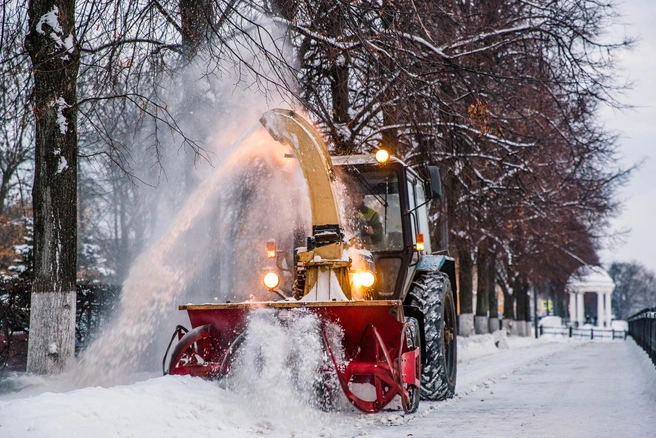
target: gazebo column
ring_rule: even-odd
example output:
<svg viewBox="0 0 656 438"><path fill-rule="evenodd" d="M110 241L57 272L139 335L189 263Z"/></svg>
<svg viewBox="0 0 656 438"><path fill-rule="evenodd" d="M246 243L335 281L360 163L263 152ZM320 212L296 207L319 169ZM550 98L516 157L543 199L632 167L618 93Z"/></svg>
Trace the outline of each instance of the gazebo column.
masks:
<svg viewBox="0 0 656 438"><path fill-rule="evenodd" d="M569 310L570 324L574 324L577 320L576 294L574 292L570 292L569 295Z"/></svg>
<svg viewBox="0 0 656 438"><path fill-rule="evenodd" d="M584 294L582 291L581 293L577 293L577 321L579 325L583 325L585 323L584 306Z"/></svg>
<svg viewBox="0 0 656 438"><path fill-rule="evenodd" d="M601 327L603 327L606 320L604 309L604 295L606 295L599 292L596 292L597 298L597 317L596 326Z"/></svg>
<svg viewBox="0 0 656 438"><path fill-rule="evenodd" d="M607 315L606 313L607 319L607 327L611 328L612 316L612 307L611 300L612 292L610 292L605 294L605 299L606 303Z"/></svg>

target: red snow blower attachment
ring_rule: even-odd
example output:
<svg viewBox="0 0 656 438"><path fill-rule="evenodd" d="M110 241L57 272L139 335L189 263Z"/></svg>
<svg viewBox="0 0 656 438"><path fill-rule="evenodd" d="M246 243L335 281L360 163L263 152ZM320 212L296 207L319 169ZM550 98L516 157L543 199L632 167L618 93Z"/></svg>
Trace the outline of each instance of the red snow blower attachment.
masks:
<svg viewBox="0 0 656 438"><path fill-rule="evenodd" d="M189 375L207 378L221 378L226 376L230 370L247 328L249 314L261 308L273 308L279 315L288 312L311 312L319 318L325 347L330 357L341 386L348 399L358 408L365 412L377 412L391 402L399 394L404 410L411 412L418 401L421 371L421 361L417 326L404 322L402 305L399 301L321 302L286 302L188 305L179 307L188 312L193 329L184 334L178 333L179 341L171 353L168 372L174 375ZM325 326L326 322L337 324L343 331L342 346L331 345ZM359 396L352 390L355 383L372 385L375 390L375 399L369 400ZM339 364L334 351L343 347L345 361Z"/></svg>

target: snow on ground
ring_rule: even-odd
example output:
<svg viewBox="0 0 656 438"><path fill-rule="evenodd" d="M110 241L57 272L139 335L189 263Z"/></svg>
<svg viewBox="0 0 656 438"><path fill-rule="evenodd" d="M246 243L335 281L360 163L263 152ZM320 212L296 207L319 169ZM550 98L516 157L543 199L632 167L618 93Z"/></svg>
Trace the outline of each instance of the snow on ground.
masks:
<svg viewBox="0 0 656 438"><path fill-rule="evenodd" d="M442 436L457 437L487 436L500 437L655 437L656 423L656 370L645 353L630 338L625 341L604 342L572 341L565 344L543 343L493 356L482 356L459 367L459 389L455 399L432 405L433 411L408 423L404 435L411 433L414 438ZM383 438L400 436L398 430L377 427L369 430L369 435Z"/></svg>
<svg viewBox="0 0 656 438"><path fill-rule="evenodd" d="M264 388L253 387L246 391L223 388L217 383L189 377L166 376L149 378L130 385L73 389L67 378L9 377L0 382L0 391L5 388L0 398L0 437L182 437L195 436L218 437L352 437L365 435L378 437L493 436L542 436L579 437L653 436L656 425L656 369L645 354L630 338L625 341L578 341L557 337L537 339L507 337L504 350L497 348L493 336L459 338L459 366L456 398L445 402L422 402L416 415L404 415L400 410L367 415L351 410L327 413L298 402L283 378L269 377L272 381ZM11 384L22 390L6 393Z"/></svg>

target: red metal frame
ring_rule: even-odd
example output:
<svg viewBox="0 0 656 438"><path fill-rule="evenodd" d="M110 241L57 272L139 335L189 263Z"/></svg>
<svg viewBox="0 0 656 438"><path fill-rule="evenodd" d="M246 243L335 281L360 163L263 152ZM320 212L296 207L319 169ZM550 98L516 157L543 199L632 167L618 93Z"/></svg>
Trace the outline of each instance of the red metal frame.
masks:
<svg viewBox="0 0 656 438"><path fill-rule="evenodd" d="M297 309L304 309L317 315L324 325L329 322L337 324L343 329L342 346L346 360L345 364L338 364L327 336L322 326L324 340L344 393L354 406L365 412L377 412L391 402L396 395L400 396L404 406L408 406L410 399L407 386L420 387L420 348L409 350L407 346L402 302L398 301L351 301L346 302L288 302L188 305L180 308L187 310L193 330L181 337L171 356L170 374L184 374L208 378L222 377L228 372L234 352L246 328L249 313L258 308L266 307L277 309L281 312ZM351 389L351 383L369 383L375 387L376 400L365 400L357 396Z"/></svg>

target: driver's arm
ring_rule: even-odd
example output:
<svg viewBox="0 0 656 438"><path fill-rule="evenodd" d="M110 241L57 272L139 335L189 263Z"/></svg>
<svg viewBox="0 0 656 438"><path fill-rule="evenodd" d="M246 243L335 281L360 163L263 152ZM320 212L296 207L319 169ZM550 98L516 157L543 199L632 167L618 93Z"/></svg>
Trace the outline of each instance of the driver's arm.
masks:
<svg viewBox="0 0 656 438"><path fill-rule="evenodd" d="M378 244L382 240L383 234L383 228L380 219L379 215L376 211L367 222L367 225L371 227L373 233L370 233L371 237L372 244Z"/></svg>

